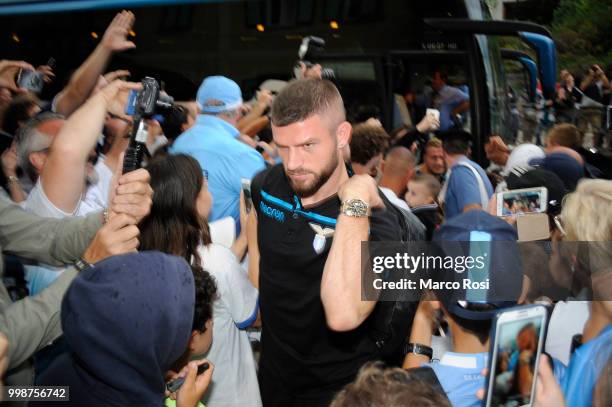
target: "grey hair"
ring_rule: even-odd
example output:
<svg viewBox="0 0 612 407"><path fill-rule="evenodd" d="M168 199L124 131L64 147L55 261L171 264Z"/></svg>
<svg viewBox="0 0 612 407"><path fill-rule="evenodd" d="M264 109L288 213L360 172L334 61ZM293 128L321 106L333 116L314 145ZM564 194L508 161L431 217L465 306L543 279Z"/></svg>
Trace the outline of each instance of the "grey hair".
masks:
<svg viewBox="0 0 612 407"><path fill-rule="evenodd" d="M17 132L15 136L18 164L34 182L39 177L36 169L31 163L29 159L29 155L34 152L38 152L51 147L52 140L50 136L38 130L39 125L52 120L64 120L64 116L51 112L45 112L34 117L23 124Z"/></svg>

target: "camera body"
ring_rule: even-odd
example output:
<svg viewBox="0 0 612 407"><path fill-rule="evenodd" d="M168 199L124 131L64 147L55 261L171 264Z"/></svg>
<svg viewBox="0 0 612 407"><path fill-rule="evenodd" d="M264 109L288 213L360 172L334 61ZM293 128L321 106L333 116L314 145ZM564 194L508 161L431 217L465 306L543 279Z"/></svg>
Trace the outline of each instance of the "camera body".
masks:
<svg viewBox="0 0 612 407"><path fill-rule="evenodd" d="M141 82L143 88L139 91L131 91L125 113L134 116L134 124L130 138L130 143L124 157L123 169L123 173L130 172L142 167L142 163L147 149L146 143L148 139L148 126L146 120L152 118L154 115L162 113L172 108L174 99L166 94L162 93L160 84L153 78L149 77L145 77Z"/></svg>
<svg viewBox="0 0 612 407"><path fill-rule="evenodd" d="M303 39L298 51L299 62L303 63L308 70L316 64L309 60L314 58L319 54L323 53L325 49L325 40L319 37L313 36L308 36ZM335 78L335 72L329 68L322 68L322 79L331 80ZM296 77L299 77L299 64L296 64L295 70L296 74Z"/></svg>
<svg viewBox="0 0 612 407"><path fill-rule="evenodd" d="M171 108L174 102L173 98L161 92L161 88L158 82L153 77L145 77L141 82L143 88L139 91L132 91L129 98L126 113L133 116L138 116L142 118L150 118L156 114L160 114Z"/></svg>

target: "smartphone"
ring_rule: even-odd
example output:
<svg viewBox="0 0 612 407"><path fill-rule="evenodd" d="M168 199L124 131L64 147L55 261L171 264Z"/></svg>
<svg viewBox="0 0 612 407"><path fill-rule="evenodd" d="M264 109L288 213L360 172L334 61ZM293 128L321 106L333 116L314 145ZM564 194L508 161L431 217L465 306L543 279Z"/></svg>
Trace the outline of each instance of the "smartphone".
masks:
<svg viewBox="0 0 612 407"><path fill-rule="evenodd" d="M487 383L486 407L530 406L533 402L535 385L540 355L543 347L547 317L547 309L541 305L528 305L510 308L497 314L492 326L491 336L490 367Z"/></svg>
<svg viewBox="0 0 612 407"><path fill-rule="evenodd" d="M169 392L174 392L178 391L183 384L185 380L185 378L184 377L180 377L176 379L171 381L166 384L166 387ZM210 368L209 363L206 362L198 366L197 375L200 375Z"/></svg>
<svg viewBox="0 0 612 407"><path fill-rule="evenodd" d="M39 72L27 69L21 69L18 75L17 82L17 86L28 90L34 93L40 93L44 87L43 75Z"/></svg>
<svg viewBox="0 0 612 407"><path fill-rule="evenodd" d="M508 216L517 214L536 213L546 212L547 208L547 189L544 187L538 187L534 188L527 188L501 192L497 194L497 216Z"/></svg>
<svg viewBox="0 0 612 407"><path fill-rule="evenodd" d="M433 115L438 121L440 118L440 111L436 109L432 109L428 108L427 110L426 108L426 115Z"/></svg>
<svg viewBox="0 0 612 407"><path fill-rule="evenodd" d="M250 213L252 206L251 185L251 180L242 178L241 180L243 195L244 193L245 204L247 213Z"/></svg>

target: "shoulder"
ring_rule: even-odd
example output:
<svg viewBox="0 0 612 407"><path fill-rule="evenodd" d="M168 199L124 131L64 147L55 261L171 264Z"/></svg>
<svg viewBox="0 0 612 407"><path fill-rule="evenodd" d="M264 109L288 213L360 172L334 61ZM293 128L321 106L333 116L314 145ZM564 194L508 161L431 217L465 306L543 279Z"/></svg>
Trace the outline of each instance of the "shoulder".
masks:
<svg viewBox="0 0 612 407"><path fill-rule="evenodd" d="M277 164L261 171L255 175L252 181L252 188L254 187L255 190L259 191L263 188L276 187L280 185L281 181L285 181L286 182L284 170L282 164Z"/></svg>
<svg viewBox="0 0 612 407"><path fill-rule="evenodd" d="M204 268L207 268L207 264L214 265L232 265L231 263L237 263L236 259L232 251L228 248L219 244L215 243L211 243L207 245L202 245L198 248L198 252L202 257L204 265Z"/></svg>

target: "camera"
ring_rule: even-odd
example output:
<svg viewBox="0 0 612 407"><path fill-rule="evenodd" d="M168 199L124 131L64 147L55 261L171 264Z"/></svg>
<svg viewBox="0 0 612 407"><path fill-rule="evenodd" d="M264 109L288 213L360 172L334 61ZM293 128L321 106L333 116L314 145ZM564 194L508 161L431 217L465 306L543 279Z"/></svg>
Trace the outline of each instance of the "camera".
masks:
<svg viewBox="0 0 612 407"><path fill-rule="evenodd" d="M174 99L161 91L161 86L154 78L146 77L141 82L143 88L139 91L132 91L129 96L128 102L125 113L134 117L134 123L130 137L130 143L124 157L123 169L123 173L130 172L142 167L142 163L147 149L146 143L148 138L148 125L145 119L149 119L157 114L161 114L171 109L173 106Z"/></svg>
<svg viewBox="0 0 612 407"><path fill-rule="evenodd" d="M298 51L299 62L301 62L305 65L307 69L312 67L316 64L309 60L324 52L326 41L319 37L313 36L308 36L303 39ZM322 79L332 80L336 77L332 68L322 68ZM299 63L295 66L296 78L300 70Z"/></svg>
<svg viewBox="0 0 612 407"><path fill-rule="evenodd" d="M174 99L170 96L162 92L159 84L154 78L146 77L141 82L142 86L142 90L138 91L132 91L130 94L126 110L126 114L133 116L138 116L141 118L149 118L156 114L161 114L170 109L173 105Z"/></svg>

